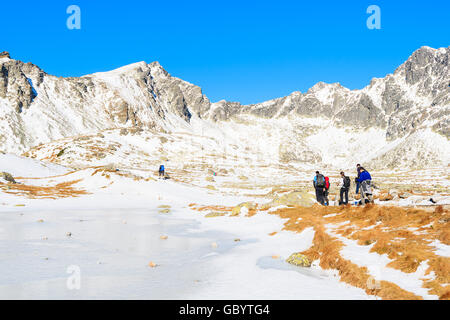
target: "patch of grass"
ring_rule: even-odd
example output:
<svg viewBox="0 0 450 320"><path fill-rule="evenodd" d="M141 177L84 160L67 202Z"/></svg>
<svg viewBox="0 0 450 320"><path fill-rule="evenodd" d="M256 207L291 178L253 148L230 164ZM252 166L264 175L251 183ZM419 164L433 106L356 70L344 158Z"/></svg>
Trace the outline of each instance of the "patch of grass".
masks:
<svg viewBox="0 0 450 320"><path fill-rule="evenodd" d="M81 179L78 180L70 181L57 184L54 186L36 186L20 184L8 185L9 188L5 192L11 194L25 196L32 199L39 198L46 198L53 199L71 197L79 197L77 196L88 194L85 190L73 188L75 187L73 186L83 180ZM4 184L0 183L0 187L4 187Z"/></svg>
<svg viewBox="0 0 450 320"><path fill-rule="evenodd" d="M450 295L450 258L441 256L435 254L435 248L429 244L436 239L445 244L449 245L449 212L442 207L436 207L434 212L417 209L368 205L364 207L323 207L315 204L311 207L297 207L280 209L270 214L275 214L287 220L283 229L298 232L302 232L305 228L314 227L315 233L312 246L302 253L312 261L317 260L322 268L338 270L341 280L352 285L363 289L369 294L374 294L384 299L420 299L422 298L399 287L393 283L385 281L380 281L380 288L375 290L368 287L369 275L367 268L358 266L340 255L340 250L343 245L342 241L330 235L325 225L331 223L339 226L334 232L342 236L355 241L360 245L373 245L370 251L380 254L387 254L392 261L386 266L407 273L415 272L422 262L427 261L429 267L426 274L433 272L436 276L436 280L423 279L423 286L429 289L429 293L437 295L442 299L447 299Z"/></svg>

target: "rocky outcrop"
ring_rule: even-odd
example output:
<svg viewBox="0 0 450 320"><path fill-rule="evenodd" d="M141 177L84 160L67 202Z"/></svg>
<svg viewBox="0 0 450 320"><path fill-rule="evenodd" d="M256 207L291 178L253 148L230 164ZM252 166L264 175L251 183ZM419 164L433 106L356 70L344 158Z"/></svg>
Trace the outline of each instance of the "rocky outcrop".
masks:
<svg viewBox="0 0 450 320"><path fill-rule="evenodd" d="M249 210L255 210L257 206L256 205L254 202L244 202L232 208L232 211L230 216L239 216L244 210L245 214L249 212Z"/></svg>
<svg viewBox="0 0 450 320"><path fill-rule="evenodd" d="M8 99L16 112L21 113L24 108L29 108L31 104L36 97L37 93L33 86L33 81L24 72L33 70L33 66L29 64L24 64L21 62L13 60L9 60L0 65L0 98ZM39 85L39 81L37 81L37 85Z"/></svg>
<svg viewBox="0 0 450 320"><path fill-rule="evenodd" d="M286 263L287 262L294 265L304 267L310 267L311 265L311 263L308 258L304 255L300 253L294 253L286 259Z"/></svg>
<svg viewBox="0 0 450 320"><path fill-rule="evenodd" d="M11 183L16 184L16 182L13 176L10 174L6 172L0 172L0 178L2 178L2 179Z"/></svg>
<svg viewBox="0 0 450 320"><path fill-rule="evenodd" d="M0 59L2 58L6 58L10 59L10 55L9 52L5 51L1 52L0 53Z"/></svg>
<svg viewBox="0 0 450 320"><path fill-rule="evenodd" d="M315 200L314 196L309 193L305 191L294 191L276 197L270 202L266 204L261 208L268 209L273 207L282 206L298 206L309 207L313 204Z"/></svg>
<svg viewBox="0 0 450 320"><path fill-rule="evenodd" d="M374 127L386 129L386 136L388 140L393 140L407 135L428 122L434 123L433 129L449 138L450 72L449 67L450 47L438 49L423 47L413 53L410 58L393 73L381 79L373 79L367 87L361 90L349 90L337 83L331 84L320 82L303 94L299 92L295 92L286 97L272 100L266 102L244 106L239 104L223 101L213 104L213 109L208 116L213 120L228 120L239 114L250 114L262 118L283 117L292 113L304 117L320 117L333 120L335 124L364 128Z"/></svg>

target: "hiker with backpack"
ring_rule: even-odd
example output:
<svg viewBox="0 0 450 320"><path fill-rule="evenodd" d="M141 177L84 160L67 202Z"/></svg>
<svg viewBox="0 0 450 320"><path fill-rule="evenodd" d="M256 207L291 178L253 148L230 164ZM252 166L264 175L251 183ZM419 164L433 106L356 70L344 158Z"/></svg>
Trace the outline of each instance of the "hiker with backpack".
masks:
<svg viewBox="0 0 450 320"><path fill-rule="evenodd" d="M358 180L360 184L361 195L361 199L360 204L366 204L370 202L373 202L371 186L371 176L369 172L362 167L360 167L360 174Z"/></svg>
<svg viewBox="0 0 450 320"><path fill-rule="evenodd" d="M340 196L339 205L343 205L341 204L347 205L348 203L348 196L349 190L351 183L350 177L346 176L345 176L344 172L341 171L340 173L342 180L339 184L340 190ZM344 199L344 194L345 196L345 202Z"/></svg>
<svg viewBox="0 0 450 320"><path fill-rule="evenodd" d="M159 177L163 177L164 179L165 173L165 169L164 165L160 165L159 170Z"/></svg>
<svg viewBox="0 0 450 320"><path fill-rule="evenodd" d="M361 165L359 164L356 165L357 173L357 177L355 178L356 188L356 192L354 193L358 194L360 187L360 182L358 180L360 176L360 171Z"/></svg>
<svg viewBox="0 0 450 320"><path fill-rule="evenodd" d="M325 177L318 171L316 171L316 175L313 180L313 185L315 189L316 195L316 199L320 204L324 205L324 193L326 184L325 179Z"/></svg>
<svg viewBox="0 0 450 320"><path fill-rule="evenodd" d="M329 177L327 176L325 176L325 180L324 197L324 203L327 207L329 205L329 201L328 199L330 184Z"/></svg>

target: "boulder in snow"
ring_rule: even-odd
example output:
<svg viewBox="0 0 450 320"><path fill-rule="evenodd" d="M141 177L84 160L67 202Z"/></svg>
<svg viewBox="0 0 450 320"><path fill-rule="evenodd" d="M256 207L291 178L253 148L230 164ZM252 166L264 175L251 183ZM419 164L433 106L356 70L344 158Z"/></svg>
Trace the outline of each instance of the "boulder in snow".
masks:
<svg viewBox="0 0 450 320"><path fill-rule="evenodd" d="M287 262L294 265L304 267L310 267L311 265L311 263L308 258L304 255L300 253L292 253L287 260L286 258L286 262Z"/></svg>
<svg viewBox="0 0 450 320"><path fill-rule="evenodd" d="M16 182L13 176L10 174L6 172L2 172L1 171L0 176L3 180L7 180L6 181L11 183L16 184Z"/></svg>
<svg viewBox="0 0 450 320"><path fill-rule="evenodd" d="M241 209L245 208L244 211L247 211L244 213L248 213L248 210L257 208L256 207L256 204L253 202L244 202L234 207L232 210L231 216L237 216L244 210Z"/></svg>

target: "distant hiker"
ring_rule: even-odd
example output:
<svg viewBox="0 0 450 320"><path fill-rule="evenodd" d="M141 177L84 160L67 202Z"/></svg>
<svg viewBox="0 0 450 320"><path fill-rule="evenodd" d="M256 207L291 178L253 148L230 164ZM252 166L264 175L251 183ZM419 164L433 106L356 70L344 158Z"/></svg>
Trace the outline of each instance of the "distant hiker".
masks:
<svg viewBox="0 0 450 320"><path fill-rule="evenodd" d="M328 196L329 194L329 190L330 186L329 177L326 176L325 179L324 197L324 202L327 207L329 204Z"/></svg>
<svg viewBox="0 0 450 320"><path fill-rule="evenodd" d="M351 183L350 177L346 176L345 176L344 172L340 172L340 173L342 180L339 184L340 190L340 196L339 205L343 205L341 204L347 205L348 203L348 194ZM344 199L344 194L345 196L345 202Z"/></svg>
<svg viewBox="0 0 450 320"><path fill-rule="evenodd" d="M315 189L316 195L316 199L320 204L324 205L324 193L326 184L325 177L318 171L316 171L316 176L315 176L313 181L313 185Z"/></svg>
<svg viewBox="0 0 450 320"><path fill-rule="evenodd" d="M165 173L165 169L164 165L160 165L159 170L159 177L163 177L164 179Z"/></svg>
<svg viewBox="0 0 450 320"><path fill-rule="evenodd" d="M361 199L360 204L365 204L371 202L373 202L372 196L371 185L371 176L369 172L367 171L362 167L360 167L360 174L358 180L360 184L361 194Z"/></svg>
<svg viewBox="0 0 450 320"><path fill-rule="evenodd" d="M356 165L357 171L357 177L355 178L356 188L356 192L354 193L358 194L360 186L360 182L358 180L360 176L360 171L361 165L359 164Z"/></svg>

